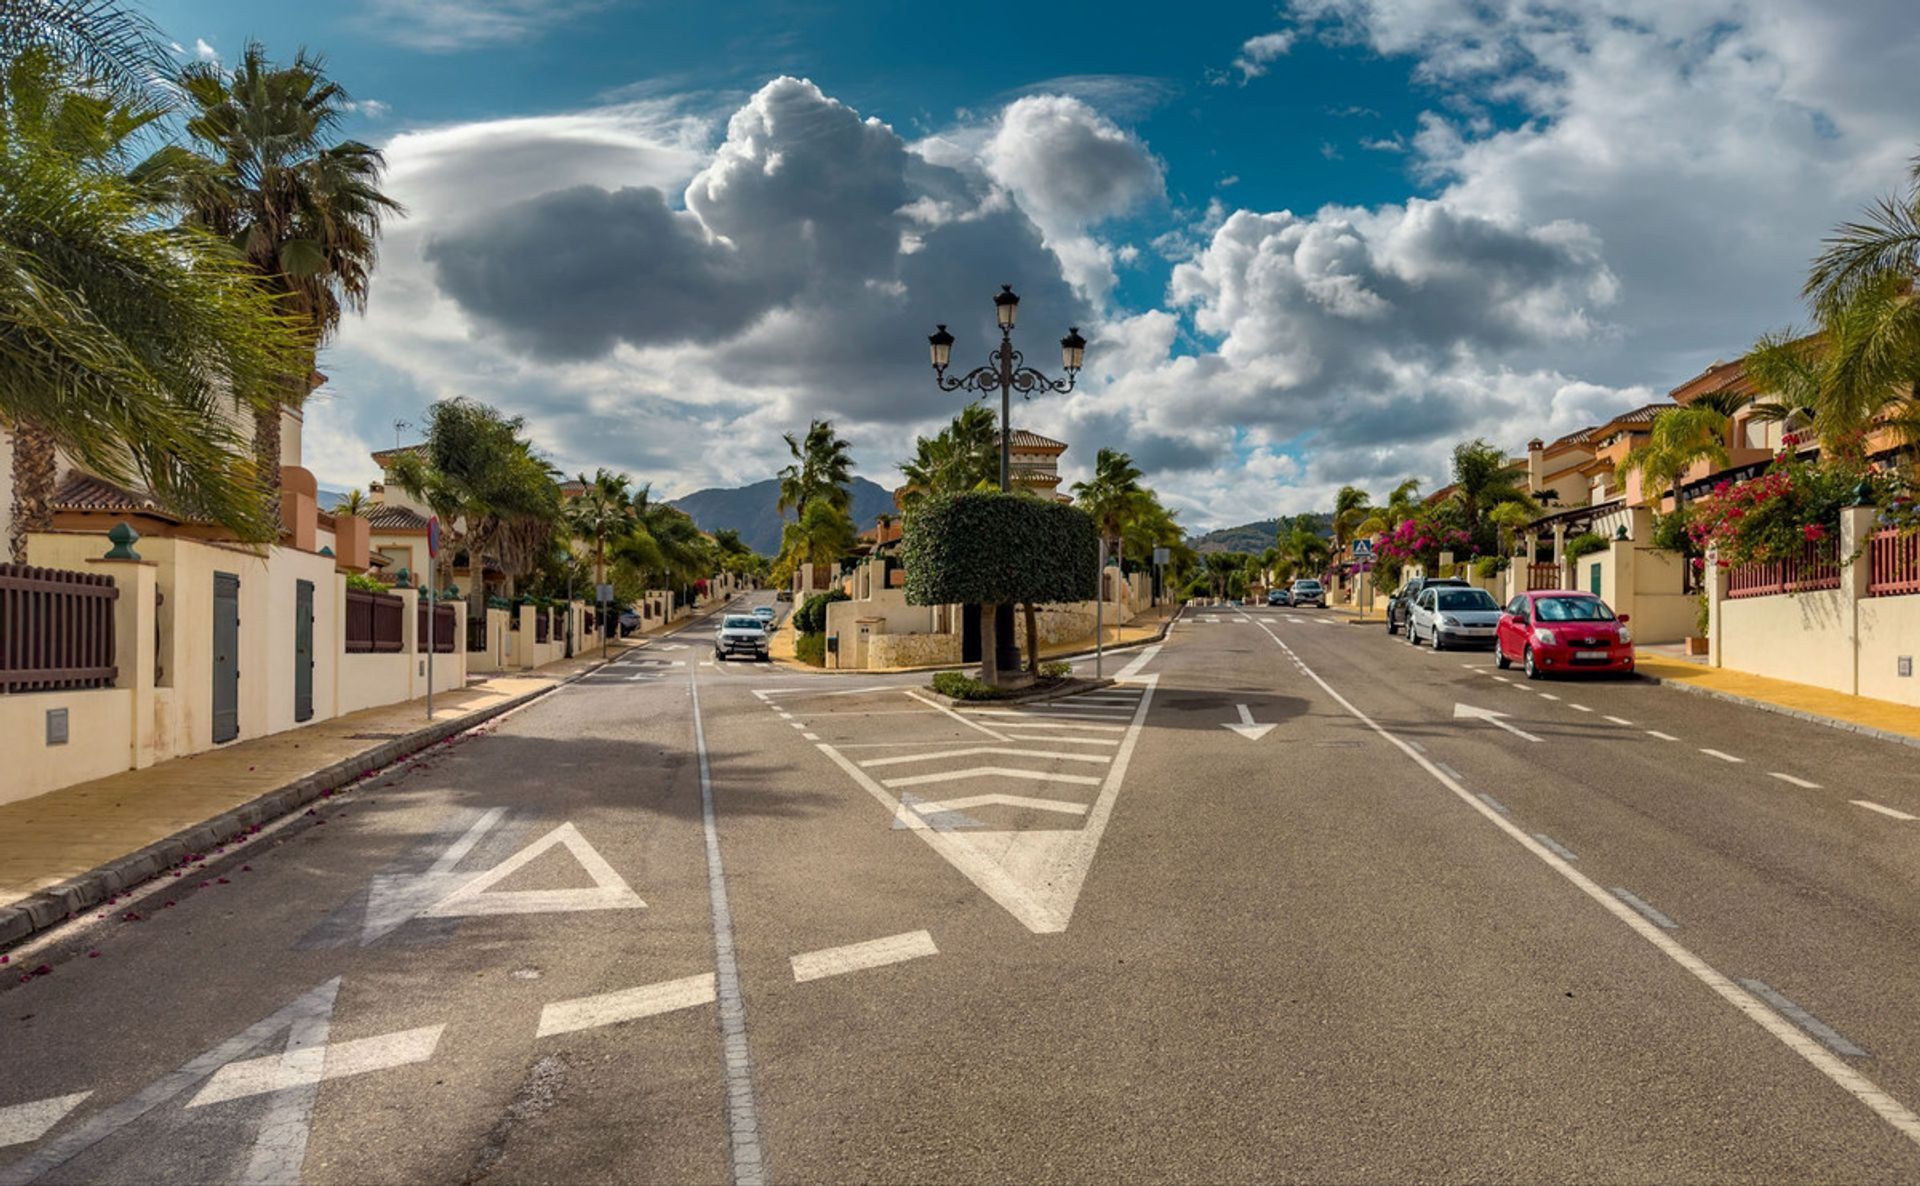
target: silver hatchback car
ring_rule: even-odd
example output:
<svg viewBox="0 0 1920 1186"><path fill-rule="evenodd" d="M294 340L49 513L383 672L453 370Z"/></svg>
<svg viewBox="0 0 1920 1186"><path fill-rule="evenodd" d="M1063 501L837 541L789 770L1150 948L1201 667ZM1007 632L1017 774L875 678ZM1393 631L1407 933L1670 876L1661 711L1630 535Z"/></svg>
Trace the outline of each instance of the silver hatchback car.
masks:
<svg viewBox="0 0 1920 1186"><path fill-rule="evenodd" d="M1423 639L1431 642L1436 651L1466 645L1490 647L1494 644L1501 612L1500 607L1489 593L1479 588L1453 586L1434 586L1421 590L1409 612L1406 635L1409 643L1417 647Z"/></svg>

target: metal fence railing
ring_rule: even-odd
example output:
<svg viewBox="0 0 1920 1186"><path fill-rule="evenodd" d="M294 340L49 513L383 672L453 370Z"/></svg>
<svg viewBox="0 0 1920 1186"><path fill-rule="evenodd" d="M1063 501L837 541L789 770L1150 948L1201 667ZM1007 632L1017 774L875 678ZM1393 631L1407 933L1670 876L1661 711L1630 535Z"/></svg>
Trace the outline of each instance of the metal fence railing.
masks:
<svg viewBox="0 0 1920 1186"><path fill-rule="evenodd" d="M116 679L114 603L120 591L108 575L15 565L0 565L0 693L25 693L111 687Z"/></svg>
<svg viewBox="0 0 1920 1186"><path fill-rule="evenodd" d="M1798 553L1778 560L1734 566L1729 571L1728 597L1735 599L1838 588L1841 583L1841 566L1836 547L1829 540L1804 544Z"/></svg>
<svg viewBox="0 0 1920 1186"><path fill-rule="evenodd" d="M485 608L481 607L477 616L469 617L466 624L466 650L471 653L487 652L489 645L489 635L488 618Z"/></svg>
<svg viewBox="0 0 1920 1186"><path fill-rule="evenodd" d="M1870 596L1890 596L1920 593L1920 533L1900 531L1897 527L1874 532L1869 544L1869 574L1868 591Z"/></svg>
<svg viewBox="0 0 1920 1186"><path fill-rule="evenodd" d="M396 595L351 589L346 592L345 653L396 653L404 650L404 600Z"/></svg>

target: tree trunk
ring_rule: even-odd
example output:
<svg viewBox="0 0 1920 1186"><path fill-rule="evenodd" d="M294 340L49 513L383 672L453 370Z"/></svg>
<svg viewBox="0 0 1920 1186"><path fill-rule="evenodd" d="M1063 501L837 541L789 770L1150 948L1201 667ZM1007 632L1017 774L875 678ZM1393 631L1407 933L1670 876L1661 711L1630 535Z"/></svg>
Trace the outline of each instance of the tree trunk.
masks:
<svg viewBox="0 0 1920 1186"><path fill-rule="evenodd" d="M11 562L18 564L27 564L27 533L35 531L46 531L52 528L51 497L55 490L57 470L57 456L54 437L31 424L21 424L12 430L12 496L8 543Z"/></svg>
<svg viewBox="0 0 1920 1186"><path fill-rule="evenodd" d="M1037 610L1033 603L1029 602L1024 604L1024 618L1029 650L1027 669L1030 674L1037 678L1040 673L1040 646L1037 633Z"/></svg>
<svg viewBox="0 0 1920 1186"><path fill-rule="evenodd" d="M1001 680L997 662L997 637L995 617L998 605L987 603L979 605L981 653L981 677L983 682L991 686L997 686Z"/></svg>
<svg viewBox="0 0 1920 1186"><path fill-rule="evenodd" d="M274 524L277 538L282 493L280 456L281 446L280 405L255 410L254 446L260 485L263 492L263 504L270 523Z"/></svg>

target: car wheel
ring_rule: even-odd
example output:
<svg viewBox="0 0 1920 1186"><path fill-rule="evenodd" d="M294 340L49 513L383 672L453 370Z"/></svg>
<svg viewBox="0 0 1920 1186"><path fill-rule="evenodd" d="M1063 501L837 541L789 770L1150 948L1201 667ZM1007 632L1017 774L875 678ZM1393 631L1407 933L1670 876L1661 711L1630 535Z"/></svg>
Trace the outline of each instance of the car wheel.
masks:
<svg viewBox="0 0 1920 1186"><path fill-rule="evenodd" d="M1532 649L1530 645L1523 650L1522 663L1523 669L1528 679L1533 680L1543 679L1544 674L1536 665Z"/></svg>
<svg viewBox="0 0 1920 1186"><path fill-rule="evenodd" d="M1438 652L1446 650L1444 636L1436 630L1432 641L1433 649Z"/></svg>
<svg viewBox="0 0 1920 1186"><path fill-rule="evenodd" d="M1406 629L1406 637L1409 645L1416 648L1420 645L1420 639L1417 628L1417 624L1409 618Z"/></svg>
<svg viewBox="0 0 1920 1186"><path fill-rule="evenodd" d="M1386 621L1387 631L1391 637L1399 632L1396 624L1390 612L1389 613Z"/></svg>
<svg viewBox="0 0 1920 1186"><path fill-rule="evenodd" d="M1505 653L1503 648L1496 641L1496 664L1498 669L1503 670L1508 670L1511 666L1511 661Z"/></svg>

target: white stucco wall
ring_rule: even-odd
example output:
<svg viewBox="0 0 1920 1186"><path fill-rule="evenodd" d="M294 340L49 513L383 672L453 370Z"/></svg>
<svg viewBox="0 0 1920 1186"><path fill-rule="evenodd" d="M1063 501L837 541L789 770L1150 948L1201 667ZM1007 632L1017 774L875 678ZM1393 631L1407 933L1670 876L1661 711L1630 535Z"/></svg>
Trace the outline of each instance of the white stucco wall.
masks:
<svg viewBox="0 0 1920 1186"><path fill-rule="evenodd" d="M24 799L76 783L113 774L129 768L129 739L132 734L133 693L128 689L112 688L69 692L24 693L0 696L0 753L5 755L4 775L0 777L0 804ZM60 745L46 745L46 713L63 707L68 713L68 742Z"/></svg>
<svg viewBox="0 0 1920 1186"><path fill-rule="evenodd" d="M1892 597L1867 598L1858 603L1859 656L1858 661L1858 692L1863 695L1920 707L1920 675L1901 677L1898 673L1898 657L1910 656L1920 665L1920 594Z"/></svg>
<svg viewBox="0 0 1920 1186"><path fill-rule="evenodd" d="M1853 650L1850 640L1852 608L1843 589L1724 600L1721 605L1719 665L1753 674L1853 693Z"/></svg>

